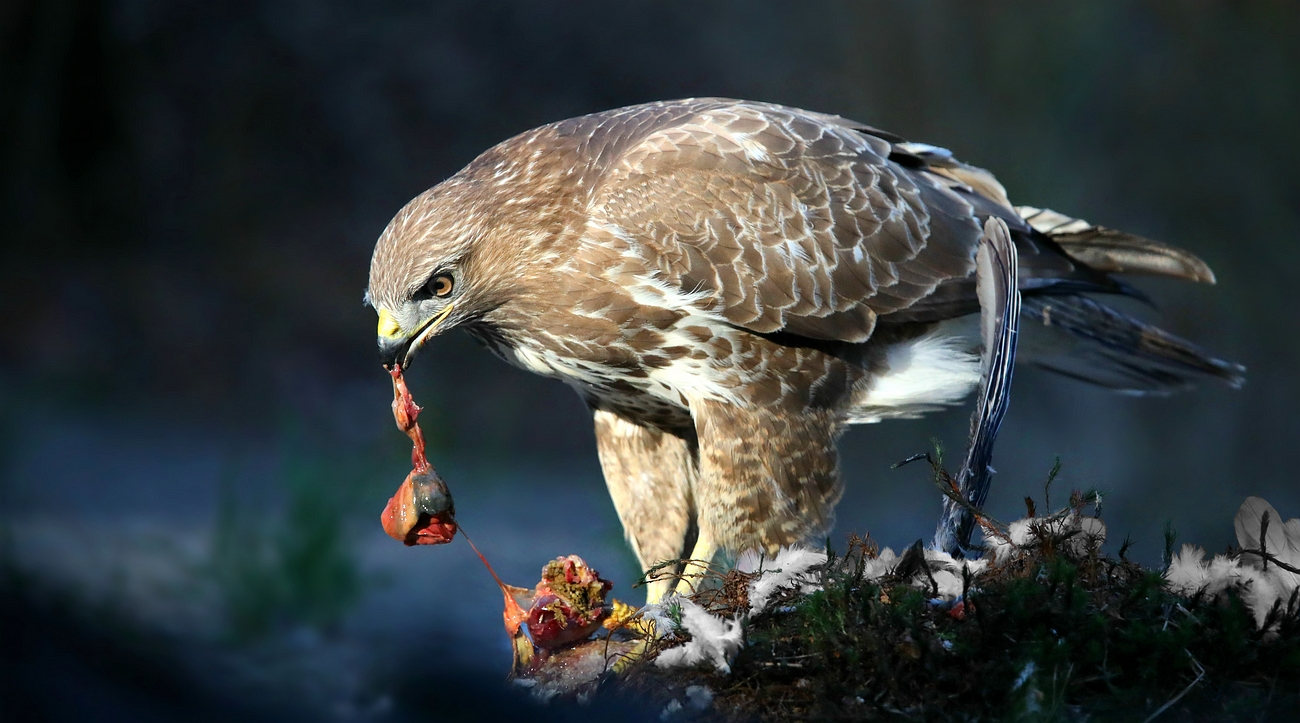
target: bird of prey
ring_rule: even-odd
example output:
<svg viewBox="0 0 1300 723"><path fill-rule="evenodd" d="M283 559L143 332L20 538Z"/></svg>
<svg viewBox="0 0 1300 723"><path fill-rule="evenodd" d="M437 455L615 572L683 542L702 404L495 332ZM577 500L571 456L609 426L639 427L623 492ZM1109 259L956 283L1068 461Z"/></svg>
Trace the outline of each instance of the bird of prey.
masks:
<svg viewBox="0 0 1300 723"><path fill-rule="evenodd" d="M599 461L627 538L645 569L664 559L710 560L718 551L773 550L827 533L842 489L835 441L847 425L915 415L962 401L980 380L975 255L985 220L1003 218L1016 247L1022 304L1020 360L1105 387L1137 393L1168 392L1204 376L1240 385L1245 370L1096 300L1095 295L1139 295L1115 275L1144 274L1214 283L1209 266L1186 251L1042 209L1013 205L992 173L956 160L952 154L842 117L759 102L713 98L649 103L556 122L506 140L403 207L380 236L372 257L367 297L378 313L378 341L385 364L406 366L431 337L459 326L509 363L570 384L593 410ZM648 592L654 600L674 583L661 581Z"/></svg>

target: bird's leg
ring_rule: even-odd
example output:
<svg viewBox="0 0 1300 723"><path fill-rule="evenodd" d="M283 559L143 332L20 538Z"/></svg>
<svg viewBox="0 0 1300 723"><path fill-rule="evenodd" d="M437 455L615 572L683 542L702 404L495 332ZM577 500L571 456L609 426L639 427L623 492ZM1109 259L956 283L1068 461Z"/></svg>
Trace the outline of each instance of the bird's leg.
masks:
<svg viewBox="0 0 1300 723"><path fill-rule="evenodd" d="M677 571L671 566L655 569L662 561L681 559L690 545L694 527L694 509L691 488L697 474L696 448L693 430L684 430L678 434L640 425L612 412L597 409L594 416L597 447L606 483L628 540L637 556L643 571L649 575L647 597L649 602L657 603L673 590Z"/></svg>
<svg viewBox="0 0 1300 723"><path fill-rule="evenodd" d="M674 576L666 575L653 579L647 582L647 604L658 604L673 591L677 580Z"/></svg>
<svg viewBox="0 0 1300 723"><path fill-rule="evenodd" d="M683 568L680 577L676 582L676 592L680 594L690 594L698 590L700 585L709 572L709 567L713 558L718 551L718 547L710 535L701 530L686 563Z"/></svg>
<svg viewBox="0 0 1300 723"><path fill-rule="evenodd" d="M825 534L833 524L833 509L841 494L835 438L837 434L835 415L829 410L806 407L800 400L783 400L778 404L739 404L709 399L691 400L699 447L699 476L693 488L699 531L693 566L707 565L717 548L736 554L751 548L769 552Z"/></svg>

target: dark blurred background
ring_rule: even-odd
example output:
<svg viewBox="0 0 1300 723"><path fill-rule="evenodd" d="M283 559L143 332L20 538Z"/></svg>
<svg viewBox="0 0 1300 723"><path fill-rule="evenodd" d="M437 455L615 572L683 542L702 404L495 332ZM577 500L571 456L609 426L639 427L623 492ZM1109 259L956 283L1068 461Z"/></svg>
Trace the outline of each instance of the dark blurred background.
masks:
<svg viewBox="0 0 1300 723"><path fill-rule="evenodd" d="M1112 551L1128 535L1141 562L1160 563L1165 525L1215 552L1233 542L1231 518L1245 495L1264 495L1287 517L1300 515L1291 454L1298 441L1300 247L1300 5L1293 3L806 3L162 2L155 0L11 0L0 7L0 720L472 719L531 714L501 683L510 658L499 624L499 595L465 545L406 550L383 535L376 516L407 470L407 442L391 425L389 385L374 352L374 314L361 303L373 241L400 206L503 138L546 122L635 102L708 94L759 99L845 115L952 151L997 173L1014 199L1174 243L1199 253L1219 274L1217 288L1138 281L1156 298L1166 327L1250 367L1243 390L1208 387L1170 399L1121 397L1031 370L1021 373L999 448L991 512L1015 519L1060 455L1057 504L1075 487L1105 490ZM437 464L456 492L462 522L510 582L532 584L546 558L578 552L616 582L615 594L636 601L635 567L600 479L587 410L567 387L507 367L458 333L423 354L411 380ZM836 535L864 531L896 549L930 533L940 503L920 468L888 469L937 437L961 449L968 408L853 430L842 442L848 487Z"/></svg>

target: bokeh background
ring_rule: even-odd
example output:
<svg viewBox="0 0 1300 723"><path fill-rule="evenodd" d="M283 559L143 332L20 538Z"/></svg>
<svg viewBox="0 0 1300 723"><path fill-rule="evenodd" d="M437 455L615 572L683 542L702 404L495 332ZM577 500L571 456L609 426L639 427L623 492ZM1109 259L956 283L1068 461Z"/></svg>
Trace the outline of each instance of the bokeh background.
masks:
<svg viewBox="0 0 1300 723"><path fill-rule="evenodd" d="M1287 517L1300 514L1295 472L1300 316L1300 5L1293 3L887 3L441 2L11 0L0 5L0 719L11 720L433 720L568 716L563 708L530 713L502 681L510 657L499 624L499 595L465 545L406 550L383 535L376 516L407 470L408 443L391 425L389 385L373 350L374 316L361 302L372 244L397 208L503 138L548 121L647 100L707 95L760 99L845 115L954 152L997 173L1014 199L1182 245L1203 256L1219 274L1217 288L1139 281L1158 301L1165 326L1249 367L1243 390L1209 387L1167 399L1122 397L1025 369L998 448L991 512L1014 519L1060 455L1056 503L1072 488L1102 488L1112 550L1127 536L1136 559L1159 565L1167 523L1185 540L1219 551L1233 541L1231 518L1245 495L1264 495ZM458 333L428 349L410 374L436 464L453 487L464 526L510 582L531 584L548 557L581 553L633 600L636 572L599 474L587 410L567 387L507 367ZM968 408L854 430L842 442L847 490L836 535L864 531L896 549L930 533L940 503L922 468L888 469L938 438L961 450Z"/></svg>

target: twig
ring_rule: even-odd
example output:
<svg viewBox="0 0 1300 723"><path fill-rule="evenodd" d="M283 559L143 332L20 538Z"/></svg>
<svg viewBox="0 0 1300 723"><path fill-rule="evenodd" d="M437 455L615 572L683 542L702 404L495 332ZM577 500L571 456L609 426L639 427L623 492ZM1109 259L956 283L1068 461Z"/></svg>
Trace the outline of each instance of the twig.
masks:
<svg viewBox="0 0 1300 723"><path fill-rule="evenodd" d="M706 569L706 572L690 573L690 577L701 578L709 574L723 575L728 569L723 566L710 562L686 558L660 561L649 568L632 586L634 588L643 586L652 581L664 578L686 577L685 567L692 565ZM679 565L683 567L683 574L679 575L674 571L669 569Z"/></svg>
<svg viewBox="0 0 1300 723"><path fill-rule="evenodd" d="M1261 549L1244 549L1240 551L1241 555L1251 554L1260 556L1266 563L1271 562L1285 571L1300 575L1300 569L1283 561L1273 554L1266 551L1261 539Z"/></svg>
<svg viewBox="0 0 1300 723"><path fill-rule="evenodd" d="M931 465L934 474L933 481L945 498L946 502L964 510L985 533L1010 544L1010 539L1006 533L1006 526L974 505L963 496L954 478L943 467L941 457L936 458L927 453L919 453L892 465L891 468L897 468L916 461L925 460ZM965 549L978 549L973 545L967 543ZM935 548L940 550L936 543Z"/></svg>
<svg viewBox="0 0 1300 723"><path fill-rule="evenodd" d="M1193 681L1180 692L1164 704L1143 721L1143 723L1150 723L1159 716L1180 700L1204 678L1206 672L1202 665L1193 657L1188 653L1194 666L1198 669L1198 675Z"/></svg>
<svg viewBox="0 0 1300 723"><path fill-rule="evenodd" d="M1267 570L1268 559L1267 550L1267 536L1270 520L1270 513L1266 510L1262 516L1261 520L1260 535L1260 555L1263 559L1263 569Z"/></svg>
<svg viewBox="0 0 1300 723"><path fill-rule="evenodd" d="M1045 481L1044 486L1044 506L1050 510L1050 489L1052 484L1060 472L1062 465L1060 455L1056 456L1054 464Z"/></svg>

